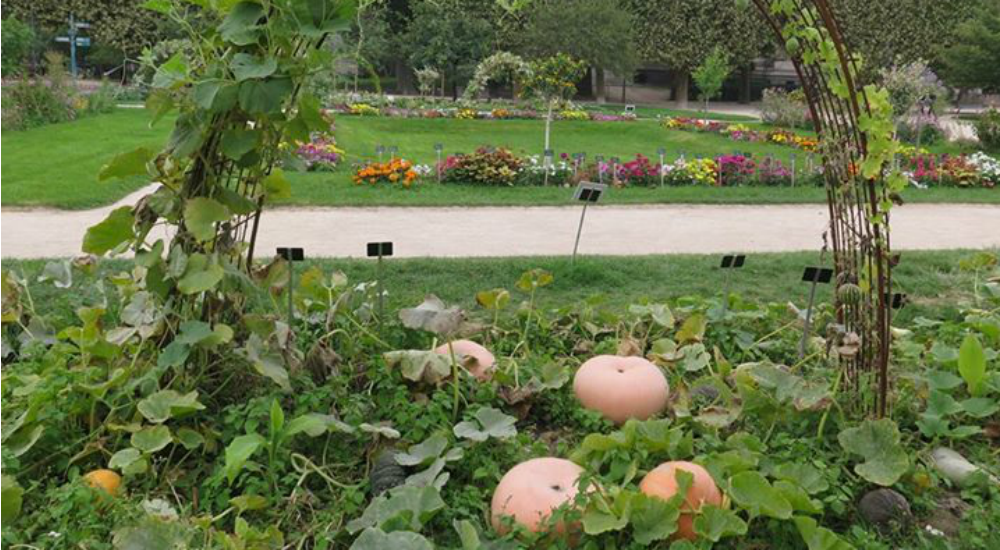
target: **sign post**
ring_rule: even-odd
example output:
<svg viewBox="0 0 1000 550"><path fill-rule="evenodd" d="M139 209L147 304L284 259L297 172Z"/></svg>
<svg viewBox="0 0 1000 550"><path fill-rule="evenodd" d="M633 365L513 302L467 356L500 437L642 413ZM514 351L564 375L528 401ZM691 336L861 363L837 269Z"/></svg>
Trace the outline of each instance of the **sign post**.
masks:
<svg viewBox="0 0 1000 550"><path fill-rule="evenodd" d="M811 329L812 315L815 302L816 291L818 284L829 284L832 280L833 274L833 270L828 268L810 267L806 267L801 281L811 283L810 292L806 312L806 317L804 321L803 331L799 346L799 360L805 357L808 340Z"/></svg>
<svg viewBox="0 0 1000 550"><path fill-rule="evenodd" d="M595 155L595 162L597 166L598 177L599 183L603 184L603 175L602 164L604 163L604 159L603 155Z"/></svg>
<svg viewBox="0 0 1000 550"><path fill-rule="evenodd" d="M436 154L437 162L436 166L437 182L441 184L442 174L442 160L443 144L439 143L434 144L434 149Z"/></svg>
<svg viewBox="0 0 1000 550"><path fill-rule="evenodd" d="M367 256L370 258L374 257L377 258L376 275L378 298L378 313L380 326L383 320L384 308L383 269L383 257L393 257L394 247L392 242L372 242L367 244Z"/></svg>
<svg viewBox="0 0 1000 550"><path fill-rule="evenodd" d="M722 259L720 266L724 273L724 277L723 290L724 294L723 305L723 311L725 314L728 310L731 278L730 274L732 270L740 269L744 267L746 260L746 255L725 255Z"/></svg>
<svg viewBox="0 0 1000 550"><path fill-rule="evenodd" d="M602 183L585 182L581 182L577 187L574 194L574 200L582 202L583 206L576 236L571 263L575 263L588 205L598 203L607 189L607 185Z"/></svg>
<svg viewBox="0 0 1000 550"><path fill-rule="evenodd" d="M379 164L383 162L383 156L387 148L383 145L379 144L380 145L376 145L375 151L377 155Z"/></svg>
<svg viewBox="0 0 1000 550"><path fill-rule="evenodd" d="M294 320L294 263L304 261L304 252L303 248L296 248L280 247L276 249L276 255L284 259L288 264L288 325L292 329Z"/></svg>
<svg viewBox="0 0 1000 550"><path fill-rule="evenodd" d="M657 150L659 158L660 186L663 187L665 179L665 163L666 149L662 147Z"/></svg>
<svg viewBox="0 0 1000 550"><path fill-rule="evenodd" d="M393 145L388 148L388 150L390 154L390 161L394 161L399 150L398 146Z"/></svg>
<svg viewBox="0 0 1000 550"><path fill-rule="evenodd" d="M90 47L92 40L88 37L80 37L78 31L81 29L86 29L90 28L90 24L85 22L77 22L73 14L70 14L68 22L68 31L66 36L56 36L55 41L69 44L70 54L70 69L71 75L75 80L78 76L77 47Z"/></svg>

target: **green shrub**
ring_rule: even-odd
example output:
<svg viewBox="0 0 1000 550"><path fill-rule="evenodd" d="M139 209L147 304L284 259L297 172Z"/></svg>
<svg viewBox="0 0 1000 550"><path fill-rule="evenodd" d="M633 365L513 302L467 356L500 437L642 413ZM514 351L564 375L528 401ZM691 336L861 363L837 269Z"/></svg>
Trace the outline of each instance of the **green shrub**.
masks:
<svg viewBox="0 0 1000 550"><path fill-rule="evenodd" d="M86 104L85 109L88 114L96 114L112 112L115 108L117 101L117 87L105 79L98 89L86 97Z"/></svg>
<svg viewBox="0 0 1000 550"><path fill-rule="evenodd" d="M976 132L981 144L984 149L997 151L1000 150L1000 111L994 108L992 108L981 114L976 123Z"/></svg>
<svg viewBox="0 0 1000 550"><path fill-rule="evenodd" d="M0 36L2 36L2 46L3 54L0 58L0 71L3 77L7 78L20 75L25 71L26 64L36 39L35 31L27 24L13 17L2 21L0 28Z"/></svg>
<svg viewBox="0 0 1000 550"><path fill-rule="evenodd" d="M944 140L946 136L941 126L934 122L926 122L918 124L911 121L900 122L897 128L897 136L899 140L909 144L918 144L922 146L930 146L938 143Z"/></svg>
<svg viewBox="0 0 1000 550"><path fill-rule="evenodd" d="M3 89L2 99L4 107L2 111L3 127L16 130L72 120L77 115L73 105L74 91L67 83L66 70L63 64L63 56L55 52L48 52L46 56L48 71L47 78L23 79Z"/></svg>
<svg viewBox="0 0 1000 550"><path fill-rule="evenodd" d="M809 119L808 108L804 99L801 94L794 92L788 92L779 88L764 89L761 110L761 118L763 122L784 128L798 128L807 126Z"/></svg>

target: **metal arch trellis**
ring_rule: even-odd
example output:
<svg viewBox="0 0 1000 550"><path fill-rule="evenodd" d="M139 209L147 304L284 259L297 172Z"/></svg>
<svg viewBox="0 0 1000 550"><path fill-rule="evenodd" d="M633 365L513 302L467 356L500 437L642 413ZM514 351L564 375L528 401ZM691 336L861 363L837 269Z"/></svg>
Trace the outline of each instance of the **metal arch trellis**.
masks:
<svg viewBox="0 0 1000 550"><path fill-rule="evenodd" d="M838 340L846 389L858 396L857 402L864 412L885 416L888 410L891 306L891 266L887 202L888 194L883 175L866 179L859 170L869 152L868 136L862 129L862 120L873 113L865 92L858 87L856 61L849 53L827 0L753 0L756 6L788 50L803 87L821 146L830 218L828 234L832 246L838 285L860 285L861 299L852 299L838 292L836 301L839 332L831 336Z"/></svg>

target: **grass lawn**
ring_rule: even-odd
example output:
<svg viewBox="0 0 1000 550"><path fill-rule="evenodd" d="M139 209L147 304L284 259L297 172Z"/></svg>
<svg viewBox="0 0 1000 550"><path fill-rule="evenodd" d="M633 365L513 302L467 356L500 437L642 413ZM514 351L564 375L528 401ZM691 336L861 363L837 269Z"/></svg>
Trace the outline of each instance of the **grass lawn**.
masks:
<svg viewBox="0 0 1000 550"><path fill-rule="evenodd" d="M402 156L420 163L434 163L434 143L443 143L446 153L469 152L482 145L507 146L519 153L539 154L543 147L543 121L522 121L366 118L342 116L337 119L337 141L347 152L346 163L335 172L292 174L293 196L289 204L374 206L381 205L442 206L465 205L549 205L566 203L569 191L561 188L481 188L427 183L414 190L356 187L350 183L351 164L375 158L376 145L397 146ZM2 177L7 187L0 200L3 206L52 206L66 208L88 208L113 202L145 183L141 178L126 181L96 182L96 173L113 155L141 146L161 147L170 130L172 120L164 120L149 129L147 113L140 109L120 109L115 113L19 132L2 133L8 161L2 165ZM712 156L739 151L762 155L771 154L787 163L794 152L792 148L756 143L735 142L721 136L664 130L650 119L631 123L603 123L562 121L554 123L552 144L556 152L586 152L591 158L598 154L631 158L638 152L655 158L657 148L666 147L670 161L682 154ZM821 188L692 188L620 189L608 195L609 203L817 203L826 200ZM913 190L904 197L913 202L977 202L1000 203L1000 193L995 190L963 190L946 188L926 191ZM937 152L957 152L955 146L941 146ZM801 167L805 155L797 153Z"/></svg>
<svg viewBox="0 0 1000 550"><path fill-rule="evenodd" d="M474 295L481 290L503 287L510 289L516 300L520 294L514 285L520 274L529 269L542 268L553 272L555 282L539 291L539 301L550 307L564 306L587 300L614 308L621 308L641 300L655 301L684 296L720 296L723 291L723 278L718 266L719 256L678 255L630 257L581 257L574 266L567 257L486 259L408 259L390 260L385 263L385 285L390 294L387 304L391 308L416 306L426 294L433 293L449 303L457 303L466 308L475 308ZM898 314L901 323L917 316L941 318L953 315L962 304L970 301L974 274L957 271L957 261L973 253L966 251L905 253L894 275L897 288L909 295L911 303ZM790 301L801 307L807 302L809 286L800 281L803 267L817 264L817 253L787 253L783 254L757 254L749 257L745 268L731 278L731 290L746 298L781 303ZM84 293L60 292L50 284L33 284L33 299L62 316L71 316L74 309L98 298ZM375 262L357 259L349 260L322 259L305 261L299 272L316 263L327 271L337 269L345 272L353 283L375 279ZM3 260L3 268L22 272L34 282L46 262L38 260L27 261ZM817 294L818 302L831 301L833 291L830 285L820 285ZM126 267L123 261L101 263L101 271L108 273Z"/></svg>

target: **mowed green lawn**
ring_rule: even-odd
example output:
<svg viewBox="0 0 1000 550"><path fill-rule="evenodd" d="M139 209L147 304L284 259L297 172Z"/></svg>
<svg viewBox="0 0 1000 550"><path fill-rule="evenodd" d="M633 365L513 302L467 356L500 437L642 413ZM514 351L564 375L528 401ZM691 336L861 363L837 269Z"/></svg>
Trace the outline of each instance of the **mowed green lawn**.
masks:
<svg viewBox="0 0 1000 550"><path fill-rule="evenodd" d="M443 259L390 259L384 263L384 281L390 309L414 306L430 293L471 310L476 308L475 292L504 286L518 299L525 296L514 286L520 274L529 269L542 268L554 274L554 283L538 291L538 299L544 307L562 307L583 301L617 310L645 300L659 301L686 296L722 296L724 274L718 269L719 255L671 255L666 256L608 257L584 256L574 264L566 257ZM975 274L958 270L958 261L975 253L968 251L904 252L900 265L894 271L894 283L899 291L907 293L910 303L896 315L901 323L919 316L945 318L955 315L960 307L972 303ZM817 264L818 253L755 254L748 257L746 267L733 275L730 282L730 291L747 299L781 303L792 302L802 308L808 299L809 285L801 282L802 268ZM101 298L88 295L93 285L80 285L81 293L60 292L50 283L35 283L46 262L41 260L3 260L0 264L5 270L14 270L32 281L32 295L36 304L44 304L47 312L71 320L77 308ZM342 270L352 282L370 281L376 279L375 262L361 259L312 259L306 261L299 272L316 264L326 271ZM125 262L116 260L100 262L98 274L108 274L124 269ZM832 285L819 285L817 295L817 304L832 301Z"/></svg>
<svg viewBox="0 0 1000 550"><path fill-rule="evenodd" d="M398 146L400 155L415 162L431 164L436 160L434 145L441 142L446 154L469 152L482 145L509 147L519 154L540 154L543 149L543 121L361 118L341 115L336 122L338 144L347 151L346 160L336 172L292 173L293 197L286 204L359 206L556 205L568 202L570 190L553 187L487 188L436 184L431 177L413 189L356 186L351 183L352 165L375 159L376 145ZM111 203L146 183L140 178L123 181L97 182L96 175L102 165L116 154L142 146L158 148L165 142L173 120L165 119L150 129L146 112L141 109L120 109L114 113L20 132L2 132L2 144L7 155L2 167L2 206L48 206L79 209ZM652 119L628 123L559 121L553 124L552 146L557 153L577 153L632 158L638 153L654 158L659 147L667 148L668 161L683 155L715 156L739 151L773 156L786 162L796 153L801 167L805 155L786 147L756 143L735 142L721 136L664 130ZM817 187L775 188L755 187L735 188L686 187L654 189L640 188L613 190L607 202L625 204L648 203L823 203L826 193ZM1000 193L995 190L932 189L908 191L903 198L913 202L1000 202ZM953 146L942 146L938 152L957 152Z"/></svg>

